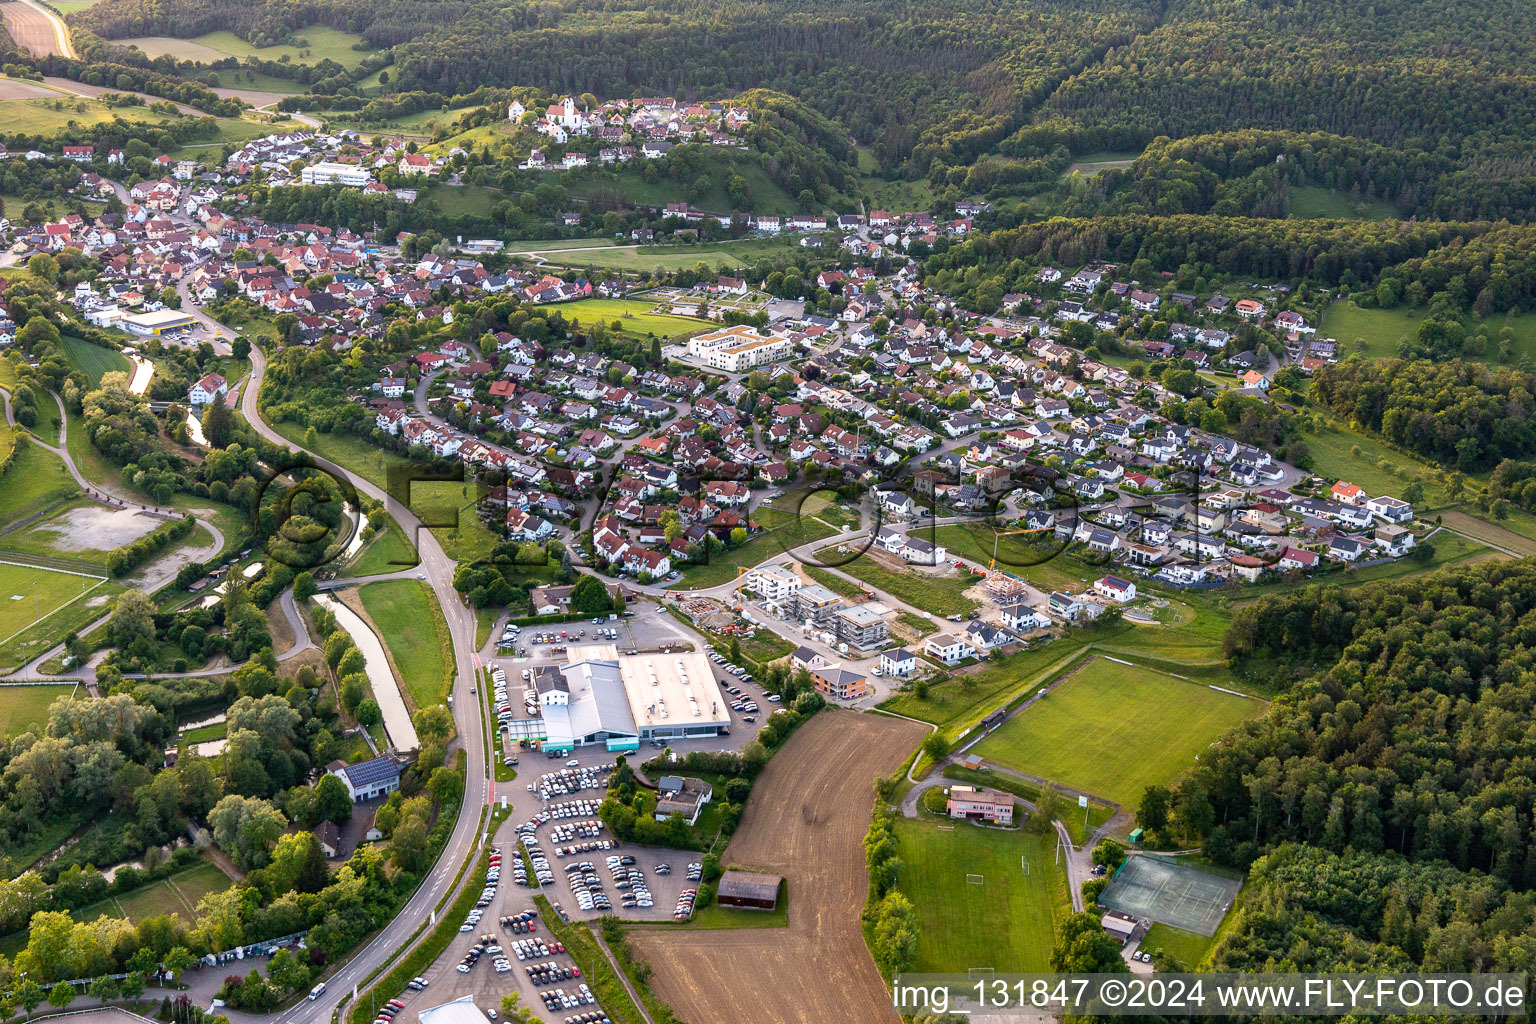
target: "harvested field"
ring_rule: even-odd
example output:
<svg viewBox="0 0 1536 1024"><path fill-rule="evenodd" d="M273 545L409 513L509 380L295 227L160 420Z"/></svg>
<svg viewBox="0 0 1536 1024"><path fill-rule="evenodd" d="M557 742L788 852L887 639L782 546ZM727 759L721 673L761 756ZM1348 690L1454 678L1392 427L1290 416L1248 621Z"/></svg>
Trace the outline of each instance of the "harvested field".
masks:
<svg viewBox="0 0 1536 1024"><path fill-rule="evenodd" d="M780 874L787 878L788 928L723 930L635 929L629 936L638 954L655 968L650 983L655 994L691 1024L734 1024L750 1020L789 1024L896 1022L888 993L864 943L859 916L869 887L862 846L874 797L873 780L896 769L927 732L915 723L830 709L803 726L770 763L756 783L744 817L721 861L725 865Z"/></svg>
<svg viewBox="0 0 1536 1024"><path fill-rule="evenodd" d="M53 90L34 83L15 79L0 80L0 101L20 99L39 98L48 98L53 99L60 98L60 94ZM17 6L9 4L5 7Z"/></svg>
<svg viewBox="0 0 1536 1024"><path fill-rule="evenodd" d="M67 32L63 41L60 37L62 21L39 6L18 1L0 4L6 27L17 45L38 57L59 55L76 56L67 42Z"/></svg>

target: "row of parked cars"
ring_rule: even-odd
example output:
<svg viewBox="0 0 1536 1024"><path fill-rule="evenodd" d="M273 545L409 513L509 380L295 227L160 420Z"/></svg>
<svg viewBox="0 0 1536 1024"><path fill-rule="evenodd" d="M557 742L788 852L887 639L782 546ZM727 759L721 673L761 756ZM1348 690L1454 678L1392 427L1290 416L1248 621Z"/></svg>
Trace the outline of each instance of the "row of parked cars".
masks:
<svg viewBox="0 0 1536 1024"><path fill-rule="evenodd" d="M612 904L601 883L594 864L590 860L569 865L565 869L568 885L581 910L590 912L594 910L607 911L612 909Z"/></svg>
<svg viewBox="0 0 1536 1024"><path fill-rule="evenodd" d="M529 792L537 792L541 799L547 800L552 797L571 795L587 790L606 790L608 784L605 776L613 770L612 764L561 769L543 774L537 782L528 786Z"/></svg>
<svg viewBox="0 0 1536 1024"><path fill-rule="evenodd" d="M592 1005L597 1001L586 984L582 982L575 992L568 993L562 988L544 991L540 993L541 999L549 1012L553 1013L565 1009L575 1009L581 1006Z"/></svg>
<svg viewBox="0 0 1536 1024"><path fill-rule="evenodd" d="M615 890L621 892L620 899L621 905L627 909L644 909L655 906L642 869L635 865L633 857L625 857L614 855L608 857L606 862L614 883Z"/></svg>
<svg viewBox="0 0 1536 1024"><path fill-rule="evenodd" d="M552 885L555 880L550 864L537 840L536 833L533 826L526 824L519 828L519 839L527 854L537 880L540 885Z"/></svg>

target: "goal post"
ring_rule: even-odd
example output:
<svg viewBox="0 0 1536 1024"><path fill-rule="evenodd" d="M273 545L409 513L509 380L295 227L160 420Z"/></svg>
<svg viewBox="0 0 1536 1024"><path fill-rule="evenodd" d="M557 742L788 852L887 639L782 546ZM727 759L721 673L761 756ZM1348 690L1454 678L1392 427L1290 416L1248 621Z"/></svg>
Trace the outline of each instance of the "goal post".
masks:
<svg viewBox="0 0 1536 1024"><path fill-rule="evenodd" d="M972 885L984 885L984 875L968 873L966 876L966 883Z"/></svg>
<svg viewBox="0 0 1536 1024"><path fill-rule="evenodd" d="M1025 856L1021 856L1021 871L1024 877L1030 876L1030 864L1027 855Z"/></svg>

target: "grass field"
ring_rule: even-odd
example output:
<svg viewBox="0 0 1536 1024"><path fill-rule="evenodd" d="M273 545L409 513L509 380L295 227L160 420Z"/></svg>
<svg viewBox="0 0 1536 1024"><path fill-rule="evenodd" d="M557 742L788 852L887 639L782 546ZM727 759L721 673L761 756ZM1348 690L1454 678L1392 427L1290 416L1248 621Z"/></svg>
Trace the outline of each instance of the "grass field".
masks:
<svg viewBox="0 0 1536 1024"><path fill-rule="evenodd" d="M1342 344L1341 354L1359 354L1372 358L1392 358L1398 355L1398 344L1402 339L1414 337L1425 316L1425 310L1406 307L1387 309L1362 309L1349 300L1338 300L1327 306L1319 332L1320 336L1331 336ZM1515 362L1536 356L1536 312L1506 317L1497 317L1484 321L1462 318L1470 335L1475 335L1480 329L1491 339L1487 354L1473 361L1498 362L1498 341L1500 330L1507 325L1513 329L1513 358Z"/></svg>
<svg viewBox="0 0 1536 1024"><path fill-rule="evenodd" d="M38 567L7 564L0 564L0 642L7 640L40 618L68 604L96 585L101 580Z"/></svg>
<svg viewBox="0 0 1536 1024"><path fill-rule="evenodd" d="M411 486L410 507L422 522L429 525L449 556L457 561L471 561L489 557L493 549L503 538L490 530L478 513L477 505L481 491L476 484L465 481L414 481Z"/></svg>
<svg viewBox="0 0 1536 1024"><path fill-rule="evenodd" d="M707 322L690 317L653 313L654 303L644 300L608 299L586 299L576 302L534 307L537 312L544 313L559 312L569 322L578 321L583 324L619 322L624 331L637 335L654 335L665 340L714 326Z"/></svg>
<svg viewBox="0 0 1536 1024"><path fill-rule="evenodd" d="M411 542L391 516L386 522L386 527L362 548L353 562L337 575L351 577L359 577L397 571L418 563L419 558Z"/></svg>
<svg viewBox="0 0 1536 1024"><path fill-rule="evenodd" d="M677 589L697 587L707 588L736 580L738 566L753 567L775 555L830 536L835 532L820 521L809 518L798 518L788 521L785 525L770 529L749 540L739 548L711 555L708 563L685 566L682 584Z"/></svg>
<svg viewBox="0 0 1536 1024"><path fill-rule="evenodd" d="M457 217L467 215L486 216L494 204L506 197L500 189L477 185L447 185L439 184L432 186L418 194L418 201L436 200L444 216ZM450 116L437 111L439 117Z"/></svg>
<svg viewBox="0 0 1536 1024"><path fill-rule="evenodd" d="M1398 218L1400 214L1396 207L1386 201L1351 195L1347 193L1322 187L1291 187L1289 191L1290 217L1359 220L1377 220Z"/></svg>
<svg viewBox="0 0 1536 1024"><path fill-rule="evenodd" d="M61 338L61 348L70 367L84 373L95 384L99 383L103 374L114 371L131 372L132 364L121 352L96 345L82 339L66 335Z"/></svg>
<svg viewBox="0 0 1536 1024"><path fill-rule="evenodd" d="M168 119L158 114L151 114L139 108L112 108L101 102L76 96L60 96L57 100L42 98L14 99L0 101L0 131L8 134L22 132L37 134L48 134L71 126L86 127L113 122L119 116L131 122L157 125L167 123Z"/></svg>
<svg viewBox="0 0 1536 1024"><path fill-rule="evenodd" d="M441 703L451 683L453 668L450 642L446 623L431 591L422 583L412 580L390 580L365 585L359 591L360 598L389 653L401 678L403 689L416 709Z"/></svg>
<svg viewBox="0 0 1536 1024"><path fill-rule="evenodd" d="M1175 958L1188 970L1198 969L1215 942L1216 936L1207 937L1160 923L1154 923L1143 937L1139 947L1141 951L1154 953L1161 951Z"/></svg>
<svg viewBox="0 0 1536 1024"><path fill-rule="evenodd" d="M724 214L739 209L771 214L786 214L796 212L796 200L768 175L757 160L746 155L712 150L704 163L702 176L708 179L708 186L701 192L693 193L692 205L703 212ZM547 173L545 178L563 185L573 197L624 205L661 207L668 203L689 200L694 180L691 175L687 181L660 179L648 183L633 166L627 168ZM749 196L744 203L733 200L728 193L727 182L737 173L747 182Z"/></svg>
<svg viewBox="0 0 1536 1024"><path fill-rule="evenodd" d="M1147 785L1173 783L1207 747L1229 729L1262 712L1263 704L1101 658L1075 673L1040 702L1017 715L978 745L975 751L1005 767L1058 782L1127 806L1135 806Z"/></svg>
<svg viewBox="0 0 1536 1024"><path fill-rule="evenodd" d="M974 585L977 580L968 574L958 574L952 570L945 574L911 570L893 570L872 556L865 554L841 565L846 556L834 546L817 551L816 556L826 565L861 580L877 591L882 591L901 601L940 616L967 615L978 607L977 603L962 592Z"/></svg>
<svg viewBox="0 0 1536 1024"><path fill-rule="evenodd" d="M1065 870L1052 864L1054 837L1027 831L989 830L963 822L947 832L931 821L899 820L894 828L904 866L897 886L914 904L919 922L915 972L964 972L971 968L991 968L1000 973L1048 971L1057 928L1071 912ZM983 875L983 885L968 884L966 874ZM1029 860L1029 874L1024 876L1021 858Z"/></svg>
<svg viewBox="0 0 1536 1024"><path fill-rule="evenodd" d="M578 243L542 248L546 243L519 243L514 252L536 253L552 263L573 266L636 271L662 269L669 271L691 268L700 261L716 269L738 267L756 259L784 253L794 244L787 238L763 238L710 244L665 246L603 245L599 240L582 240ZM587 251L586 246L599 246Z"/></svg>
<svg viewBox="0 0 1536 1024"><path fill-rule="evenodd" d="M59 697L70 695L75 688L73 684L65 685L9 686L0 689L0 737L8 738L24 732L34 724L41 724L46 721L48 708Z"/></svg>
<svg viewBox="0 0 1536 1024"><path fill-rule="evenodd" d="M231 881L227 875L211 862L206 862L174 876L169 880L190 906L195 909L198 902L203 896L213 892L220 892L229 887Z"/></svg>
<svg viewBox="0 0 1536 1024"><path fill-rule="evenodd" d="M1417 471L1430 505L1445 502L1445 492L1432 468L1389 446L1378 438L1349 428L1336 421L1330 421L1324 431L1304 432L1303 437L1313 457L1315 474L1326 479L1345 480L1359 485L1372 495L1399 495Z"/></svg>
<svg viewBox="0 0 1536 1024"><path fill-rule="evenodd" d="M34 444L28 444L18 454L0 489L0 523L13 523L37 512L53 502L70 496L79 490L60 458Z"/></svg>
<svg viewBox="0 0 1536 1024"><path fill-rule="evenodd" d="M139 37L116 40L119 44L136 46L151 58L169 54L183 60L192 60L208 63L227 57L244 58L248 55L275 62L286 55L293 63L316 63L329 58L346 67L352 67L361 62L366 53L352 49L353 44L362 41L358 35L320 26L298 29L294 35L306 46L283 45L257 48L229 31L218 31L187 39L158 36Z"/></svg>
<svg viewBox="0 0 1536 1024"><path fill-rule="evenodd" d="M1082 155L1072 162L1063 174L1064 179L1076 176L1093 177L1107 170L1129 168L1141 151L1101 151Z"/></svg>

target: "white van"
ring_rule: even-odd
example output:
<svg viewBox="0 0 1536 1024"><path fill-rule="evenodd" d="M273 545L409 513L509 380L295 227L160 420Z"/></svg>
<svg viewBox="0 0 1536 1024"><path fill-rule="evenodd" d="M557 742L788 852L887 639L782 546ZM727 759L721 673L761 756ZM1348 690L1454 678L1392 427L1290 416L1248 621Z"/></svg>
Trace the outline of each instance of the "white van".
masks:
<svg viewBox="0 0 1536 1024"><path fill-rule="evenodd" d="M310 991L308 998L310 1001L314 1001L326 991L326 985L322 982L313 987Z"/></svg>

